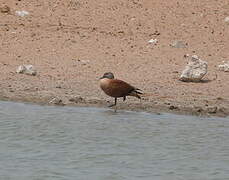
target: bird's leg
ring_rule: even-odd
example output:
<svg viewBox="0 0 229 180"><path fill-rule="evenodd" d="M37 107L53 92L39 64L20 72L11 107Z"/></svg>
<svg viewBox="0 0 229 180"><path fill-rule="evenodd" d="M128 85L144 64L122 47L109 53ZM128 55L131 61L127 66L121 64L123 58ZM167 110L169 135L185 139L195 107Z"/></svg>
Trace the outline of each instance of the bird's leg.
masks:
<svg viewBox="0 0 229 180"><path fill-rule="evenodd" d="M115 103L108 106L109 107L111 107L116 106L117 102L117 98L115 98Z"/></svg>
<svg viewBox="0 0 229 180"><path fill-rule="evenodd" d="M117 110L117 106L116 105L114 111L116 114Z"/></svg>
<svg viewBox="0 0 229 180"><path fill-rule="evenodd" d="M123 101L127 100L126 99L126 96L123 96Z"/></svg>
<svg viewBox="0 0 229 180"><path fill-rule="evenodd" d="M117 111L117 105L116 107L117 102L117 98L115 98L115 114Z"/></svg>

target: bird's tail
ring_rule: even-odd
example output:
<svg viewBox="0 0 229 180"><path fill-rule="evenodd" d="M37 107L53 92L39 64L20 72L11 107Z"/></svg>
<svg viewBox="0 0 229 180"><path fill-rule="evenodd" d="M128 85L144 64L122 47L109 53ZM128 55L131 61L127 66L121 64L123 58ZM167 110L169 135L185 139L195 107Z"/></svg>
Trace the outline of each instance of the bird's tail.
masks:
<svg viewBox="0 0 229 180"><path fill-rule="evenodd" d="M135 90L134 88L134 90L130 92L129 96L133 96L139 99L141 99L141 96L140 95L144 93L140 92L141 90L136 88Z"/></svg>

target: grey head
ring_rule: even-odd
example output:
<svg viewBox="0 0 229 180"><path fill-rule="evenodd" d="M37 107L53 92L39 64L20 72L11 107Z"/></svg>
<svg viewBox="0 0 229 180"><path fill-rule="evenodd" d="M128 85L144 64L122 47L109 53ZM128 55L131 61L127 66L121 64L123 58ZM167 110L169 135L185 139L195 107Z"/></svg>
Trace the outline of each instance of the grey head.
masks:
<svg viewBox="0 0 229 180"><path fill-rule="evenodd" d="M114 79L114 77L113 73L109 72L108 72L104 73L104 74L100 79L106 78L110 79Z"/></svg>

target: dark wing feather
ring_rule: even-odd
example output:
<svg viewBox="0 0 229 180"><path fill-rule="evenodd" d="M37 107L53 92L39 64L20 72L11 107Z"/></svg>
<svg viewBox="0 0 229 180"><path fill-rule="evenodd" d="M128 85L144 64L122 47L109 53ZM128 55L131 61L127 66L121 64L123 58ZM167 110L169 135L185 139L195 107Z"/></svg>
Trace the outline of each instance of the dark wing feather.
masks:
<svg viewBox="0 0 229 180"><path fill-rule="evenodd" d="M109 85L109 89L110 93L114 96L112 97L121 97L129 95L129 93L133 91L134 89L135 91L135 88L129 84L121 80L115 79L114 79L110 81Z"/></svg>

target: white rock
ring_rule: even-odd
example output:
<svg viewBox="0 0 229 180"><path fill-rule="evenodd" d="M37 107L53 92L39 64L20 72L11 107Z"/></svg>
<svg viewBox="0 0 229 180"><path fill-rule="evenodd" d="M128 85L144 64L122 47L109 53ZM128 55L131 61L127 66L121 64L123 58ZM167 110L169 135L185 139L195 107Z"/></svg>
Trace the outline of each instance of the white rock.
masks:
<svg viewBox="0 0 229 180"><path fill-rule="evenodd" d="M193 55L190 59L188 63L182 73L180 77L181 82L182 81L189 82L187 81L197 82L201 81L201 80L207 72L208 65L207 62L200 59L199 58L197 55Z"/></svg>
<svg viewBox="0 0 229 180"><path fill-rule="evenodd" d="M36 75L37 73L37 72L33 65L21 65L17 68L16 72L19 73L30 75Z"/></svg>
<svg viewBox="0 0 229 180"><path fill-rule="evenodd" d="M229 60L227 63L223 61L223 64L219 65L218 64L218 68L220 71L229 72Z"/></svg>
<svg viewBox="0 0 229 180"><path fill-rule="evenodd" d="M225 18L224 21L228 24L229 24L229 16Z"/></svg>
<svg viewBox="0 0 229 180"><path fill-rule="evenodd" d="M62 105L64 105L63 101L61 101L63 100L57 97L56 97L49 101L49 104Z"/></svg>
<svg viewBox="0 0 229 180"><path fill-rule="evenodd" d="M148 42L148 43L155 44L159 41L156 39L150 39Z"/></svg>
<svg viewBox="0 0 229 180"><path fill-rule="evenodd" d="M27 11L21 10L23 11L15 11L16 15L23 17L29 15L29 12Z"/></svg>
<svg viewBox="0 0 229 180"><path fill-rule="evenodd" d="M185 42L179 40L175 40L171 45L172 47L177 48L185 48L187 45L187 43L183 43Z"/></svg>
<svg viewBox="0 0 229 180"><path fill-rule="evenodd" d="M78 59L77 61L83 65L86 65L90 63L90 60L86 60Z"/></svg>

